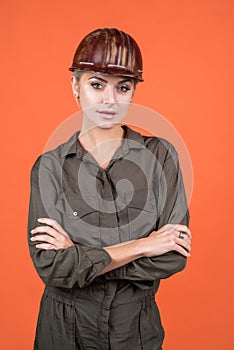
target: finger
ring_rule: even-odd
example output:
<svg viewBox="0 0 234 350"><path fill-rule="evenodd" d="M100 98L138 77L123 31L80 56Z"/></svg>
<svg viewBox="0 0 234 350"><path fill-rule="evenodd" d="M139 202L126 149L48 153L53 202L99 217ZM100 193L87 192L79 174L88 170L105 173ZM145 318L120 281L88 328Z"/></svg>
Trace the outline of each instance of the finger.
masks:
<svg viewBox="0 0 234 350"><path fill-rule="evenodd" d="M190 245L191 243L191 239L187 234L187 233L181 231L177 231L176 229L176 238L181 239L179 240L183 240L189 243Z"/></svg>
<svg viewBox="0 0 234 350"><path fill-rule="evenodd" d="M175 242L177 242L175 243L183 247L187 250L189 251L191 250L191 246L190 241L191 240L187 239L176 238Z"/></svg>
<svg viewBox="0 0 234 350"><path fill-rule="evenodd" d="M191 239L192 237L192 236L191 232L187 226L186 225L176 224L167 224L166 226L165 224L167 232L173 232L171 231L175 230L179 232L180 231L186 233Z"/></svg>
<svg viewBox="0 0 234 350"><path fill-rule="evenodd" d="M183 232L183 238L181 238L178 236L182 233L181 232L174 229L174 228L173 228L172 232L170 227L167 231L162 232L160 235L161 238L165 237L172 242L174 242L174 244L177 244L189 251L191 250L191 240L187 234ZM174 225L172 226L174 227Z"/></svg>
<svg viewBox="0 0 234 350"><path fill-rule="evenodd" d="M32 234L41 233L46 233L55 238L59 238L59 236L62 236L62 233L57 231L49 226L38 226L32 230L31 231Z"/></svg>
<svg viewBox="0 0 234 350"><path fill-rule="evenodd" d="M41 244L37 244L35 247L39 249L50 250L57 250L57 248L51 244L45 243L39 243Z"/></svg>
<svg viewBox="0 0 234 350"><path fill-rule="evenodd" d="M187 234L181 231L178 231L176 230L178 237L178 238L182 239L186 239L188 237Z"/></svg>
<svg viewBox="0 0 234 350"><path fill-rule="evenodd" d="M177 244L176 244L173 250L174 250L186 257L190 257L192 255L184 249L184 248Z"/></svg>
<svg viewBox="0 0 234 350"><path fill-rule="evenodd" d="M192 236L191 232L187 226L186 225L176 224L175 227L176 230L179 231L186 233L191 240Z"/></svg>
<svg viewBox="0 0 234 350"><path fill-rule="evenodd" d="M55 239L49 235L43 234L45 235L40 235L34 236L29 239L32 241L40 241L49 243L55 245Z"/></svg>
<svg viewBox="0 0 234 350"><path fill-rule="evenodd" d="M190 238L188 234L187 236L187 233L181 231L177 231L176 229L175 233L176 231L176 238L177 238L184 241L189 243L190 245L191 243L191 236Z"/></svg>
<svg viewBox="0 0 234 350"><path fill-rule="evenodd" d="M40 223L44 223L51 226L58 231L66 235L67 235L67 234L62 227L56 220L49 218L39 218L37 219Z"/></svg>

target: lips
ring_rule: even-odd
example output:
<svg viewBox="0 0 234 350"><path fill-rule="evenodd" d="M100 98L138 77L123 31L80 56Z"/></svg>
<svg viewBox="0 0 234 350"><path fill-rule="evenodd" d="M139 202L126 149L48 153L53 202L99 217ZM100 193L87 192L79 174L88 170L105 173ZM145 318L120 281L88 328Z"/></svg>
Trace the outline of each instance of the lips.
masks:
<svg viewBox="0 0 234 350"><path fill-rule="evenodd" d="M112 119L116 114L116 112L112 110L99 110L98 112L103 118L108 119Z"/></svg>
<svg viewBox="0 0 234 350"><path fill-rule="evenodd" d="M114 115L117 113L115 111L111 110L99 110L98 112L102 114L106 114L109 115L107 114Z"/></svg>

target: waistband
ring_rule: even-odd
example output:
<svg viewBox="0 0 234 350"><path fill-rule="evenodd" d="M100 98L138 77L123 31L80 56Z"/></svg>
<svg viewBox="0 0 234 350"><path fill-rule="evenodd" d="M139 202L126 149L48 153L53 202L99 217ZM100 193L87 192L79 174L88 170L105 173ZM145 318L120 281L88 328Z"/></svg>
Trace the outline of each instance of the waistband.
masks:
<svg viewBox="0 0 234 350"><path fill-rule="evenodd" d="M79 302L83 300L90 302L90 303L100 305L101 301L107 297L111 295L109 290L106 294L105 292L98 297L94 297L94 296L87 293L80 293L80 289L76 288L70 289L61 288L50 286L46 286L44 290L43 297L50 297L56 300L70 305L74 305ZM119 305L126 305L134 303L141 303L145 307L150 307L155 301L155 295L151 293L149 294L144 293L141 290L141 293L137 293L131 301L122 300L123 298L115 300L116 295L115 294L115 289L113 289L111 294L113 300L112 307L116 307Z"/></svg>

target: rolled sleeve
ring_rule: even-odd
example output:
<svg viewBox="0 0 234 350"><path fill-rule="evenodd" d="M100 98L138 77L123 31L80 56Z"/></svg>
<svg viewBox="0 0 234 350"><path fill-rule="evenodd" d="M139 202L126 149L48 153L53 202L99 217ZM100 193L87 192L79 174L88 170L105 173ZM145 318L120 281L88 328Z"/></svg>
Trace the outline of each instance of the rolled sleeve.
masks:
<svg viewBox="0 0 234 350"><path fill-rule="evenodd" d="M179 163L178 154L175 152L167 158L162 169L161 196L159 199L159 205L160 215L157 222L157 230L166 224L181 224L189 226L190 217L184 186L183 180ZM186 266L187 258L181 254L175 251L171 251L162 255L149 258L145 257L135 260L124 266L104 274L106 279L125 279L133 281L138 281L142 280L151 281L167 278L174 274L183 270ZM165 187L166 189L166 197L165 194Z"/></svg>
<svg viewBox="0 0 234 350"><path fill-rule="evenodd" d="M34 247L38 242L33 242L29 239L32 237L31 230L39 225L37 218L42 217L48 217L56 220L61 224L61 213L57 211L54 204L57 197L56 181L54 179L53 175L41 162L40 156L32 168L30 176L30 196L28 216L28 224L27 228L28 234L28 242L30 254L37 273L45 284L57 287L71 288L75 286L82 288L90 284L96 278L103 268L107 266L112 261L110 256L103 248L84 246L77 244L66 249L52 250L46 250ZM44 191L49 201L49 205L45 207L42 194ZM43 176L43 190L39 179L39 170L42 170Z"/></svg>

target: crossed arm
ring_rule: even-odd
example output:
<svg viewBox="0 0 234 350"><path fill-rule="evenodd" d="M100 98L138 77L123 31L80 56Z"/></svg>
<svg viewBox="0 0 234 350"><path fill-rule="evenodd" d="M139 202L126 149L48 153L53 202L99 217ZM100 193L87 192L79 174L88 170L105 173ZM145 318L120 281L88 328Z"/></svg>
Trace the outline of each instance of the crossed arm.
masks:
<svg viewBox="0 0 234 350"><path fill-rule="evenodd" d="M176 251L186 257L190 257L191 243L191 232L187 226L178 224L167 224L157 231L153 231L148 237L129 241L115 245L102 248L108 253L111 258L111 261L98 275L111 271L129 263L134 260L144 257L152 257L162 255L171 251ZM63 228L57 221L49 218L39 218L38 221L45 224L45 226L37 226L35 229L31 230L32 236L29 240L38 242L35 247L38 249L51 250L67 249L68 248L75 245ZM184 238L179 237L180 232L184 233Z"/></svg>
<svg viewBox="0 0 234 350"><path fill-rule="evenodd" d="M31 187L28 226L28 236L30 253L36 269L39 275L46 284L62 287L71 288L76 285L82 288L90 284L97 276L105 274L106 279L126 279L135 281L144 280L148 280L153 281L158 278L166 278L184 268L191 249L191 233L187 225L189 220L189 215L187 211L181 220L177 221L178 217L177 212L182 202L178 200L178 193L184 196L182 178L174 176L171 177L168 189L168 194L172 208L165 208L160 217L158 230L153 232L147 237L118 244L114 246L99 248L82 246L78 244L74 244L57 220L49 218L42 202L39 183L38 168L33 168L31 174ZM56 190L51 182L50 187L50 197L52 204L56 199ZM38 226L37 218L41 218L41 223L44 226ZM179 237L179 231L184 233L183 239ZM48 176L48 181L50 176L48 171ZM170 169L169 163L167 168ZM162 223L172 222L169 224Z"/></svg>

